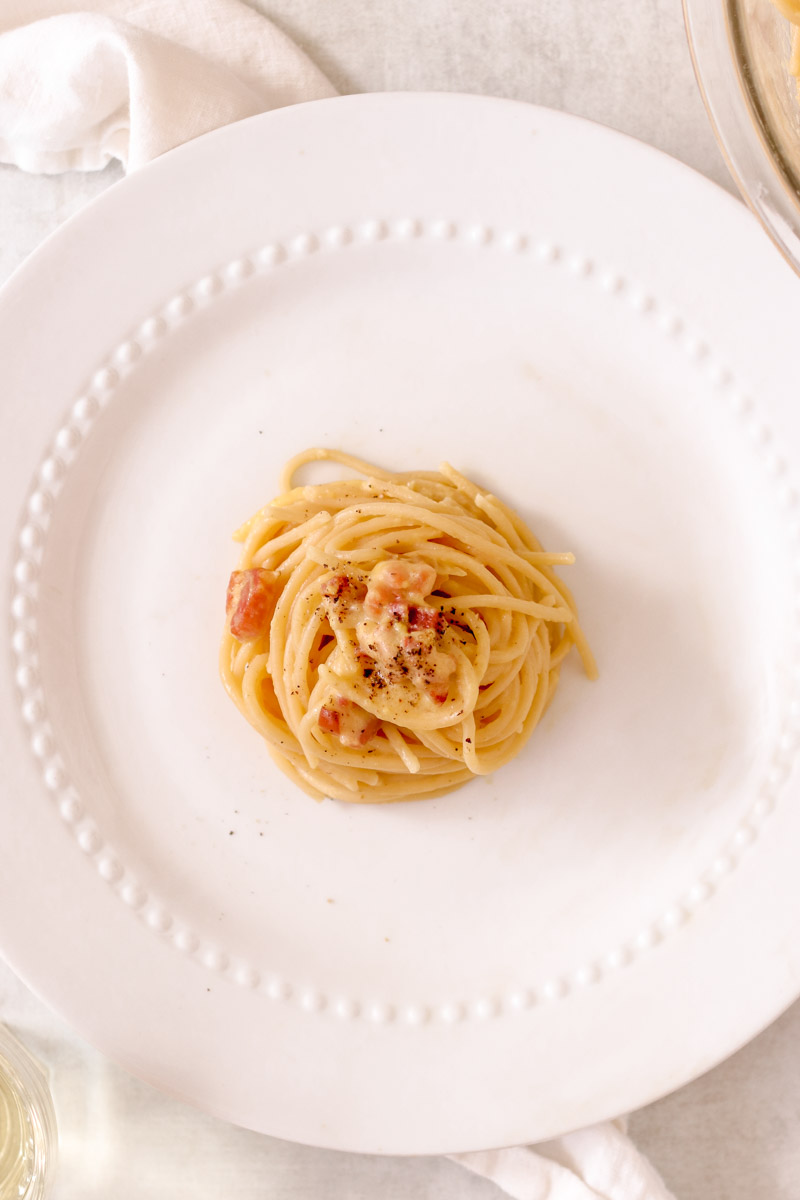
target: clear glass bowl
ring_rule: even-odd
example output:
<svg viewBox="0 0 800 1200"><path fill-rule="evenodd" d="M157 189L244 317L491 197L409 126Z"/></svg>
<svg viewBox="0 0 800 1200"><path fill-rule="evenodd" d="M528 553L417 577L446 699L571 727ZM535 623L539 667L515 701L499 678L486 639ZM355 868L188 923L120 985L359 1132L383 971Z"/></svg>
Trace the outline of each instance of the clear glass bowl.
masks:
<svg viewBox="0 0 800 1200"><path fill-rule="evenodd" d="M795 270L800 274L800 108L796 79L789 72L792 26L769 0L683 0L685 22L696 75L715 134L734 178L744 198Z"/></svg>
<svg viewBox="0 0 800 1200"><path fill-rule="evenodd" d="M0 1026L0 1200L45 1200L52 1187L58 1145L55 1111L45 1069L6 1027Z"/></svg>

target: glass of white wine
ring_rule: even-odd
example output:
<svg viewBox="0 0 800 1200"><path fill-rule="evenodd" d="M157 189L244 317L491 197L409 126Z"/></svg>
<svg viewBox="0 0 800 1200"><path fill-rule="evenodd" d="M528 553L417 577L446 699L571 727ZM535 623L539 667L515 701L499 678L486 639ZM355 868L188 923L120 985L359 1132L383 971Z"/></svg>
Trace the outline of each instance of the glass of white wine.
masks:
<svg viewBox="0 0 800 1200"><path fill-rule="evenodd" d="M57 1131L54 1107L45 1070L8 1029L0 1025L0 1200L43 1200L49 1194L53 1179L57 1149Z"/></svg>

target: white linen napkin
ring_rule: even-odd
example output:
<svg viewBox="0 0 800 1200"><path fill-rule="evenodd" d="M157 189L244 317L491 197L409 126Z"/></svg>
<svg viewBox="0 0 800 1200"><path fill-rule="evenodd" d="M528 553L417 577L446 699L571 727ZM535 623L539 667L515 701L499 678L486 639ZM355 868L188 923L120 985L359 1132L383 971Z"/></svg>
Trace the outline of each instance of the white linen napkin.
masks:
<svg viewBox="0 0 800 1200"><path fill-rule="evenodd" d="M61 0L0 0L0 160L31 172L101 169L114 157L131 170L179 144L232 121L293 103L333 96L336 90L300 49L265 18L236 0ZM637 1151L619 1123L608 1122L532 1147L453 1155L452 1160L489 1179L515 1200L673 1200L652 1167Z"/></svg>
<svg viewBox="0 0 800 1200"><path fill-rule="evenodd" d="M232 121L297 102L334 96L337 91L301 50L271 22L238 0L0 0L0 160L31 172L54 173L70 170L97 170L117 158L131 171L175 146Z"/></svg>
<svg viewBox="0 0 800 1200"><path fill-rule="evenodd" d="M458 1154L449 1157L479 1175L491 1180L505 1193L516 1200L675 1200L649 1161L638 1152L626 1133L626 1120L620 1120L595 1125L534 1146Z"/></svg>

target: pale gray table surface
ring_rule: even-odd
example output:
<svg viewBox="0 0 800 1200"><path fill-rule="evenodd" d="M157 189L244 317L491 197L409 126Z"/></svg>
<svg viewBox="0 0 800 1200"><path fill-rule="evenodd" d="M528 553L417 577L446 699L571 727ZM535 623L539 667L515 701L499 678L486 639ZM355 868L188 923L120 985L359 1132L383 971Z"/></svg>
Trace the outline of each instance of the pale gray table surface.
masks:
<svg viewBox="0 0 800 1200"><path fill-rule="evenodd" d="M257 6L307 50L341 91L433 90L481 93L520 99L588 117L642 139L680 159L728 189L734 190L709 126L694 79L682 24L680 0L550 0L260 0ZM373 1158L301 1147L236 1129L163 1097L111 1065L79 1040L0 963L0 1020L10 1024L52 1067L62 1129L61 1165L54 1200L130 1199L165 1195L174 1200L228 1197L292 1200L409 1200L490 1200L498 1190L446 1160ZM800 1003L752 1043L703 1078L632 1116L631 1132L642 1150L652 1158L679 1200L798 1200L800 1196ZM32 178L12 168L0 168L0 279L4 279L59 223L122 176L114 165L99 174Z"/></svg>

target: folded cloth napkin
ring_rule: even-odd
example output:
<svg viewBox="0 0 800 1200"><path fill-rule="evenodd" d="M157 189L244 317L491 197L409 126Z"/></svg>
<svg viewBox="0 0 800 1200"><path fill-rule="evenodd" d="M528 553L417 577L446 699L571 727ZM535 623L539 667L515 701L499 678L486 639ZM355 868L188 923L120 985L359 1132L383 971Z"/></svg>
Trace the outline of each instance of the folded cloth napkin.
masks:
<svg viewBox="0 0 800 1200"><path fill-rule="evenodd" d="M194 137L231 122L289 104L333 96L337 91L303 52L271 22L239 0L81 0L0 0L0 160L34 173L100 169L117 158L130 170Z"/></svg>
<svg viewBox="0 0 800 1200"><path fill-rule="evenodd" d="M495 1183L504 1192L515 1200L674 1200L654 1168L636 1149L626 1132L626 1121L621 1119L614 1122L604 1122L534 1146L450 1155L451 1159Z"/></svg>
<svg viewBox="0 0 800 1200"><path fill-rule="evenodd" d="M66 0L0 0L0 160L36 173L99 169L116 157L131 170L179 144L232 121L288 104L333 96L336 90L300 49L268 20L238 0L85 0L77 5ZM669 1192L617 1122L600 1124L536 1146L450 1156L454 1161L489 1179L515 1200L673 1200Z"/></svg>

